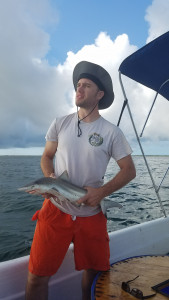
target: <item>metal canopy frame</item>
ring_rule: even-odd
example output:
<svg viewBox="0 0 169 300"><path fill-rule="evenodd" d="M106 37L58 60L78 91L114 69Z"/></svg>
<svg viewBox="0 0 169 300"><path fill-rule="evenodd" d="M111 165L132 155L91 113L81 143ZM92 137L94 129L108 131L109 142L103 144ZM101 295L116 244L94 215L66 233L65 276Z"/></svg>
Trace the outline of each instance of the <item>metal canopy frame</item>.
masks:
<svg viewBox="0 0 169 300"><path fill-rule="evenodd" d="M121 87L124 97L124 102L122 110L118 124L119 125L121 117L122 117L123 109L124 111L125 106L127 107L131 122L136 136L137 140L138 143L143 157L149 174L155 191L157 198L160 204L161 209L164 215L164 217L167 217L162 201L159 193L161 185L167 173L169 168L167 170L158 188L156 185L152 174L148 163L142 146L141 143L136 127L134 121L129 104L124 87L122 80L122 74L119 70L119 79Z"/></svg>
<svg viewBox="0 0 169 300"><path fill-rule="evenodd" d="M127 57L121 64L119 68L119 77L120 83L124 97L124 102L118 123L118 126L126 105L129 113L129 114L135 133L136 137L148 171L156 194L160 204L161 210L166 218L166 213L161 200L159 193L162 184L165 177L169 170L169 166L165 173L163 178L159 186L157 187L154 180L141 144L139 136L134 122L129 104L124 87L122 80L122 74L135 81L157 92L153 103L147 118L141 134L142 135L144 129L155 102L158 95L159 94L169 101L169 84L165 84L169 82L169 31L168 31L155 39Z"/></svg>

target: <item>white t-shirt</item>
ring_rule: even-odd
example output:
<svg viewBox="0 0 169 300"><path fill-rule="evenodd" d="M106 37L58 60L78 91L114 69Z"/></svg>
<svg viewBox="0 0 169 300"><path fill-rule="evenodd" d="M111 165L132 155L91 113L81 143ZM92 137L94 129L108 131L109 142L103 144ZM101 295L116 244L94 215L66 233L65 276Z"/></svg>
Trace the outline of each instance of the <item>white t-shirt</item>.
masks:
<svg viewBox="0 0 169 300"><path fill-rule="evenodd" d="M46 135L46 141L58 141L58 146L55 158L55 173L56 177L60 176L65 170L67 171L70 181L80 187L90 186L94 187L98 187L102 185L108 163L111 157L117 161L130 154L132 151L125 137L120 129L100 116L96 121L88 123L81 121L80 123L80 127L82 131L82 135L78 138L78 119L77 112L63 117L55 119L52 123ZM78 206L68 201L61 201L51 197L51 201L60 209L64 212L76 216L89 216L97 214L100 210L100 206L95 207L85 206Z"/></svg>

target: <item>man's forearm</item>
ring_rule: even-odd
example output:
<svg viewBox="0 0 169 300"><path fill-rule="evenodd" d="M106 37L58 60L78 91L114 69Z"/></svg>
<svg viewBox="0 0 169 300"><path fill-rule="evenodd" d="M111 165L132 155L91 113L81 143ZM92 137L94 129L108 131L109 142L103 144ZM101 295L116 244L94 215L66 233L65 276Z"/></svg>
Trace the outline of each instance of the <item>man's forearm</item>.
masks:
<svg viewBox="0 0 169 300"><path fill-rule="evenodd" d="M41 168L43 173L45 177L49 177L52 173L54 173L53 161L54 160L46 156L42 156L41 163Z"/></svg>
<svg viewBox="0 0 169 300"><path fill-rule="evenodd" d="M45 177L47 177L51 176L52 173L54 173L54 169L53 162L54 157L57 150L57 147L58 143L56 142L47 141L45 147L44 152L41 159L41 168L43 173Z"/></svg>
<svg viewBox="0 0 169 300"><path fill-rule="evenodd" d="M136 172L134 164L132 160L131 156L128 156L123 159L122 159L117 162L120 168L120 171L116 174L114 178L109 181L109 182L98 188L88 187L86 187L88 193L77 201L78 205L79 204L85 203L86 205L95 206L99 204L102 199L117 191L128 183L133 179L135 178L136 174Z"/></svg>
<svg viewBox="0 0 169 300"><path fill-rule="evenodd" d="M106 197L120 189L130 182L131 180L135 178L135 169L127 170L123 169L125 170L120 170L119 173L117 173L115 177L107 183L100 187L100 190L104 197Z"/></svg>

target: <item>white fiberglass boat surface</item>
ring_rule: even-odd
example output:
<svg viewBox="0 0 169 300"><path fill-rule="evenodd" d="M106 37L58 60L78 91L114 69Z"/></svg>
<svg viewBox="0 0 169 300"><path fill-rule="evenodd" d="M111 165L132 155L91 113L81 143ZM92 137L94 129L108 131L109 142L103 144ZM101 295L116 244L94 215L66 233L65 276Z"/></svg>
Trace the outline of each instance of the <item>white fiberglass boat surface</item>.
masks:
<svg viewBox="0 0 169 300"><path fill-rule="evenodd" d="M117 261L130 257L142 255L164 255L168 253L169 249L169 218L164 217L156 220L133 226L110 233L110 247L111 253L110 262L111 264ZM58 273L51 278L49 286L49 300L81 300L81 272L75 271L74 267L73 246L71 245L63 263ZM0 263L0 300L23 300L24 298L25 282L26 284L28 262L29 256L24 257L5 262Z"/></svg>

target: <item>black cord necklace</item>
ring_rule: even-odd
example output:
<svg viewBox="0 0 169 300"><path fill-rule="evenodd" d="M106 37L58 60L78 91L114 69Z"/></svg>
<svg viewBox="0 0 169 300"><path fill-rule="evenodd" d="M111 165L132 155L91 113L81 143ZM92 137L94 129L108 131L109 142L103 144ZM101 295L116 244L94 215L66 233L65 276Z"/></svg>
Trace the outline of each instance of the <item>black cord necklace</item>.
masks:
<svg viewBox="0 0 169 300"><path fill-rule="evenodd" d="M90 115L94 110L98 104L96 104L93 108L86 116L81 119L79 118L78 111L78 106L77 108L78 122L78 133L77 137L80 137L82 135L82 131L80 127L80 122Z"/></svg>

